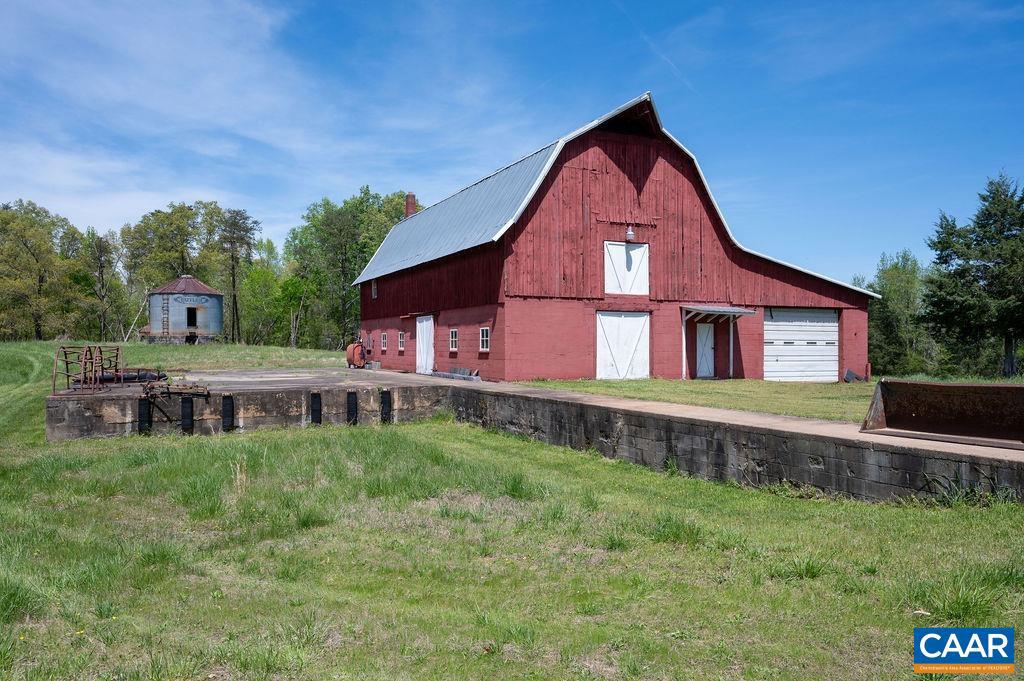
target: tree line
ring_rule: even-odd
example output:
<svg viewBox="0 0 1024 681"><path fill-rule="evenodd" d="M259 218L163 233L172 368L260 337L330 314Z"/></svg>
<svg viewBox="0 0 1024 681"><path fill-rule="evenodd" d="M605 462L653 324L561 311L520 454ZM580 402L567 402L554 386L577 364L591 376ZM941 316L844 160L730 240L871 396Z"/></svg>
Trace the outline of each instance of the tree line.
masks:
<svg viewBox="0 0 1024 681"><path fill-rule="evenodd" d="M358 288L350 286L388 232L404 215L404 191L381 195L365 187L339 204L325 198L309 206L299 226L290 230L281 253L270 239L260 238L260 223L244 210L223 208L215 202L174 203L144 215L138 222L101 233L91 227L82 232L66 219L26 200L0 206L0 340L64 338L122 341L131 338L145 320L146 292L182 274L191 274L225 293L225 341L340 349L357 336L360 316ZM963 224L941 212L928 243L934 254L933 263L924 267L908 249L882 256L872 279L860 277L854 283L881 294L869 307L869 360L878 375L1018 375L1022 366L1020 338L1024 337L1024 193L1016 182L1002 174L988 182L973 218Z"/></svg>
<svg viewBox="0 0 1024 681"><path fill-rule="evenodd" d="M404 191L381 195L365 187L339 205L325 198L309 206L300 225L290 231L281 252L270 239L261 238L261 223L243 209L226 208L212 201L174 203L143 215L137 222L103 232L90 227L80 230L65 218L25 199L0 205L0 340L85 339L109 342L129 341L147 321L146 299L150 290L187 273L223 292L225 341L340 349L357 336L359 323L359 293L351 284L392 226L404 216Z"/></svg>
<svg viewBox="0 0 1024 681"><path fill-rule="evenodd" d="M1017 182L1002 174L988 181L973 218L963 224L942 212L927 243L935 255L930 266L924 267L908 249L892 255L883 254L872 281L854 282L882 295L869 303L869 359L875 373L882 375L940 375L1017 376L1022 371L1021 340L1024 336L1024 195Z"/></svg>

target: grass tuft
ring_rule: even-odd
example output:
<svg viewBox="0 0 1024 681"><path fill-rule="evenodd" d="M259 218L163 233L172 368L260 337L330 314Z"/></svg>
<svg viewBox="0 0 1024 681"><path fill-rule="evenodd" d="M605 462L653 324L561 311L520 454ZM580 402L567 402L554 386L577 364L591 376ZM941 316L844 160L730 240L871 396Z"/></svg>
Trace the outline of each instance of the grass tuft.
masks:
<svg viewBox="0 0 1024 681"><path fill-rule="evenodd" d="M936 582L916 583L910 590L907 598L908 604L916 610L927 612L936 624L948 626L980 626L991 622L995 616L998 592L989 586L984 576L980 576L971 570L962 570L952 576Z"/></svg>
<svg viewBox="0 0 1024 681"><path fill-rule="evenodd" d="M809 556L804 558L796 558L784 561L769 568L768 573L773 578L785 581L806 580L816 579L826 573L829 568L829 562L814 556Z"/></svg>
<svg viewBox="0 0 1024 681"><path fill-rule="evenodd" d="M976 568L976 574L979 582L990 588L1010 588L1024 591L1024 556L1018 556L1010 560L1003 562Z"/></svg>
<svg viewBox="0 0 1024 681"><path fill-rule="evenodd" d="M181 505L186 507L191 518L199 520L211 519L223 515L225 508L221 493L223 483L221 479L212 475L205 475L187 479L183 482L173 496L174 500Z"/></svg>
<svg viewBox="0 0 1024 681"><path fill-rule="evenodd" d="M136 562L143 567L177 567L184 563L184 552L181 546L171 541L156 540L144 542L136 548Z"/></svg>
<svg viewBox="0 0 1024 681"><path fill-rule="evenodd" d="M613 528L604 534L600 542L601 547L609 551L624 551L630 548L630 543L626 534L620 528Z"/></svg>
<svg viewBox="0 0 1024 681"><path fill-rule="evenodd" d="M295 519L296 527L300 530L305 530L329 525L333 520L332 516L324 509L315 505L308 505L300 508L295 511Z"/></svg>
<svg viewBox="0 0 1024 681"><path fill-rule="evenodd" d="M10 672L13 668L16 656L16 644L13 636L4 629L0 628L0 672Z"/></svg>
<svg viewBox="0 0 1024 681"><path fill-rule="evenodd" d="M6 624L41 614L46 602L43 596L35 589L27 585L12 574L0 574L0 624Z"/></svg>
<svg viewBox="0 0 1024 681"><path fill-rule="evenodd" d="M109 601L99 601L94 608L94 614L98 620L105 620L112 618L117 612L115 605Z"/></svg>
<svg viewBox="0 0 1024 681"><path fill-rule="evenodd" d="M541 495L539 487L529 482L523 472L515 471L503 475L500 480L500 488L501 494L510 498L518 500L527 501L535 499Z"/></svg>
<svg viewBox="0 0 1024 681"><path fill-rule="evenodd" d="M699 545L705 540L707 534L704 529L692 521L680 518L671 513L660 513L645 529L647 535L653 542L683 544L692 547Z"/></svg>

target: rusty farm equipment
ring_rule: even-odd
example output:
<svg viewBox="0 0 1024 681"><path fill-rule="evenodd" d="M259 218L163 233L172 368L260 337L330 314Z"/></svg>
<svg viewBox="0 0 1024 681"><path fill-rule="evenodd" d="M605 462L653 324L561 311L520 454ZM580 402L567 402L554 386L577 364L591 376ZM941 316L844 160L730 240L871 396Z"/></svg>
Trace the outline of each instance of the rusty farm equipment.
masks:
<svg viewBox="0 0 1024 681"><path fill-rule="evenodd" d="M878 383L861 431L880 434L985 446L1018 449L1024 450L1024 384L962 383L946 383L884 379Z"/></svg>
<svg viewBox="0 0 1024 681"><path fill-rule="evenodd" d="M88 392L99 392L111 386L129 383L144 383L166 379L166 374L157 370L145 368L123 368L122 363L123 355L120 346L112 345L89 344L85 345L62 345L55 351L52 373L52 395L63 391Z"/></svg>

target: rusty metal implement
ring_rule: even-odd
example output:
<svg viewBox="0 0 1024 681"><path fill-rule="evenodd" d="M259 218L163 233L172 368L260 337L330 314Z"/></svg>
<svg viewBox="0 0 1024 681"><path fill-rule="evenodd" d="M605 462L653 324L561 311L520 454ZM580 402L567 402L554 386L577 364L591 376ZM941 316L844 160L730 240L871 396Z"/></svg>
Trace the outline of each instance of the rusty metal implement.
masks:
<svg viewBox="0 0 1024 681"><path fill-rule="evenodd" d="M171 384L164 381L149 381L143 385L143 395L147 398L169 397L173 395L180 396L190 396L209 397L209 389L206 385L198 383L181 383Z"/></svg>
<svg viewBox="0 0 1024 681"><path fill-rule="evenodd" d="M877 385L861 432L1024 450L1024 384L966 383L946 383L882 379Z"/></svg>
<svg viewBox="0 0 1024 681"><path fill-rule="evenodd" d="M55 353L52 372L51 392L56 395L59 390L74 390L82 392L96 392L103 389L105 375L118 376L121 371L121 347L95 344L94 345L59 346Z"/></svg>
<svg viewBox="0 0 1024 681"><path fill-rule="evenodd" d="M51 384L51 394L56 395L62 392L92 393L102 391L112 386L166 379L166 374L156 369L140 368L123 368L122 363L122 350L120 346L112 345L89 344L87 345L63 345L57 348L54 357Z"/></svg>

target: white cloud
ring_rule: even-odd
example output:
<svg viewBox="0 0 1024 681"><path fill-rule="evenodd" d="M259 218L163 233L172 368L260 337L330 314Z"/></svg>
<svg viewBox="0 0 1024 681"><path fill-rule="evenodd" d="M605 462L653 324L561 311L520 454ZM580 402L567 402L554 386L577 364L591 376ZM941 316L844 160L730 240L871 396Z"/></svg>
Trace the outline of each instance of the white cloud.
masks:
<svg viewBox="0 0 1024 681"><path fill-rule="evenodd" d="M0 200L27 197L66 215L76 224L114 227L170 202L212 198L247 209L263 222L265 233L280 242L307 205L324 194L343 199L365 183L382 192L408 187L429 204L562 133L535 123L545 117L515 99L515 76L486 36L469 36L447 4L425 5L405 10L401 21L387 27L387 44L381 44L381 27L364 35L357 24L344 27L344 50L326 66L304 60L282 40L294 16L276 7L241 0L217 5L196 0L151 5L134 2L79 2L71 6L45 0L19 3L5 11L5 27L0 29L0 97L17 105L0 114ZM487 30L515 32L519 28L496 21Z"/></svg>

